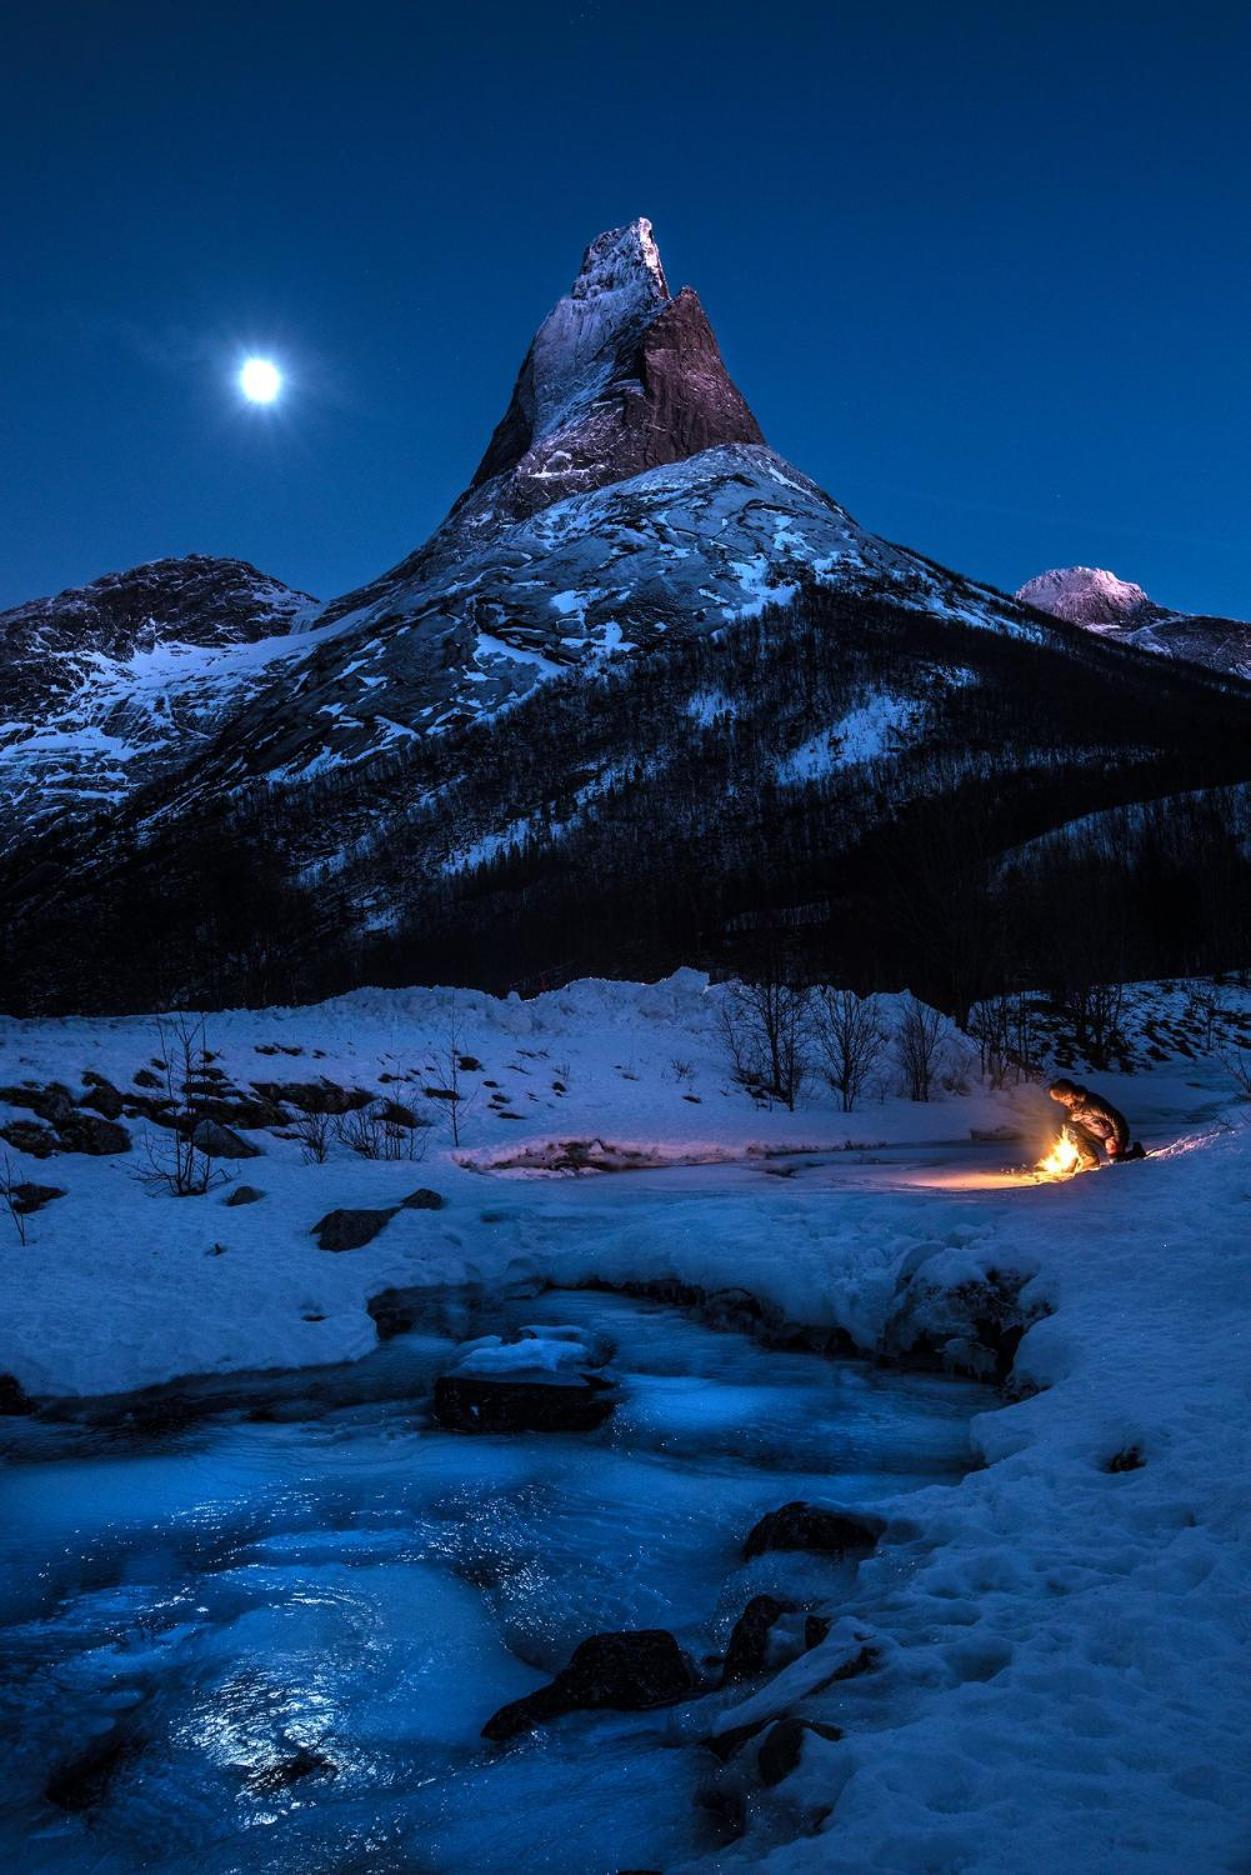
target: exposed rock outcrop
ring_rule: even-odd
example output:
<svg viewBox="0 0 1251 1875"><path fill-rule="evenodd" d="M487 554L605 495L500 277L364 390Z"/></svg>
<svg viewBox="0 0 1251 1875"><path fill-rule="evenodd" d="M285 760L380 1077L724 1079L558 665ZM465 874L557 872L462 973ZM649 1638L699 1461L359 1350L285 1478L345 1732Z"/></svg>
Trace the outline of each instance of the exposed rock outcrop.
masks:
<svg viewBox="0 0 1251 1875"><path fill-rule="evenodd" d="M744 1558L751 1559L769 1551L802 1550L842 1557L868 1554L875 1548L885 1526L881 1518L863 1513L828 1509L802 1501L793 1501L762 1517L749 1533L744 1546Z"/></svg>
<svg viewBox="0 0 1251 1875"><path fill-rule="evenodd" d="M698 1686L693 1666L672 1635L665 1630L639 1630L592 1636L578 1646L569 1665L547 1686L498 1710L484 1725L482 1736L499 1743L575 1710L602 1708L635 1711L675 1704L691 1696Z"/></svg>

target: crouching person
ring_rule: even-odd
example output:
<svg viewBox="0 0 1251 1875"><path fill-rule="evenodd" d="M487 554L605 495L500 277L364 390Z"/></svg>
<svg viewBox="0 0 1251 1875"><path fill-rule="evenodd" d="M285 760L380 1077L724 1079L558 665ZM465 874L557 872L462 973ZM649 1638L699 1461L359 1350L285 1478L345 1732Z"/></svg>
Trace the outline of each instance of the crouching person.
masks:
<svg viewBox="0 0 1251 1875"><path fill-rule="evenodd" d="M1106 1098L1065 1078L1059 1078L1049 1086L1049 1096L1067 1110L1065 1130L1077 1149L1082 1170L1094 1169L1100 1162L1100 1147L1105 1151L1110 1162L1144 1156L1141 1146L1132 1145L1129 1125L1124 1115Z"/></svg>

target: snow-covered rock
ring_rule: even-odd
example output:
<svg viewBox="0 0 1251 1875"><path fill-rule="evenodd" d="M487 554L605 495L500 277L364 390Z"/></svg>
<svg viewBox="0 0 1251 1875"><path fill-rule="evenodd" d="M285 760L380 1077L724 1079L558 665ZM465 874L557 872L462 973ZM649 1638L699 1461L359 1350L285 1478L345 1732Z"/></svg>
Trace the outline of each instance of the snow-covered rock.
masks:
<svg viewBox="0 0 1251 1875"><path fill-rule="evenodd" d="M1076 566L1050 570L1029 581L1017 590L1016 597L1024 603L1072 622L1094 628L1126 626L1138 612L1151 605L1141 586L1122 580L1107 570Z"/></svg>

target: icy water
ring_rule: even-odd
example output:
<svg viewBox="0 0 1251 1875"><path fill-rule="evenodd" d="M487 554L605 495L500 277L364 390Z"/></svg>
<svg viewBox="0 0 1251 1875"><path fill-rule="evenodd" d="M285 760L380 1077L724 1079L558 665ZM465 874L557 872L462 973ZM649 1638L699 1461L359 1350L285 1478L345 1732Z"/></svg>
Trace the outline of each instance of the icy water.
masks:
<svg viewBox="0 0 1251 1875"><path fill-rule="evenodd" d="M969 1417L993 1402L983 1388L763 1348L742 1334L714 1331L669 1308L613 1296L552 1292L489 1310L455 1300L354 1368L266 1383L205 1417L134 1424L1 1422L9 1462L0 1478L0 1715L4 1730L0 1846L22 1874L349 1875L351 1871L587 1875L715 1857L725 1827L701 1800L716 1764L699 1744L698 1702L668 1712L576 1714L506 1749L484 1745L479 1728L500 1705L541 1685L588 1633L666 1626L708 1671L748 1598L764 1589L836 1611L852 1584L851 1566L790 1554L741 1563L742 1540L759 1515L799 1496L846 1507L878 1505L916 1487L955 1482L969 1463ZM571 1324L609 1338L626 1393L612 1420L593 1434L478 1436L438 1431L427 1415L432 1381L461 1338L533 1322ZM49 1777L93 1748L102 1754L87 1808L67 1814L44 1798Z"/></svg>

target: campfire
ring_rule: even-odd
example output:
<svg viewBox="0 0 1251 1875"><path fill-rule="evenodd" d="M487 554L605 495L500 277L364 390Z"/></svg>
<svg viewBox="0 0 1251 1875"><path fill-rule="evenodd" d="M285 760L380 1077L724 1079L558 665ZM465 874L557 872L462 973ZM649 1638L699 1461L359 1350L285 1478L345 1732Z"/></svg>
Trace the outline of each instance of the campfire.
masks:
<svg viewBox="0 0 1251 1875"><path fill-rule="evenodd" d="M1036 1163L1036 1171L1040 1174L1052 1177L1062 1177L1070 1175L1078 1169L1080 1154L1065 1127L1050 1152Z"/></svg>

